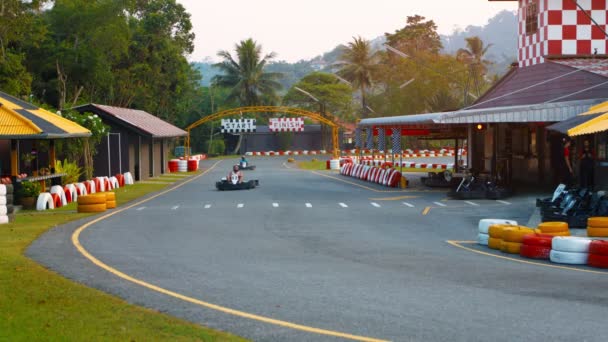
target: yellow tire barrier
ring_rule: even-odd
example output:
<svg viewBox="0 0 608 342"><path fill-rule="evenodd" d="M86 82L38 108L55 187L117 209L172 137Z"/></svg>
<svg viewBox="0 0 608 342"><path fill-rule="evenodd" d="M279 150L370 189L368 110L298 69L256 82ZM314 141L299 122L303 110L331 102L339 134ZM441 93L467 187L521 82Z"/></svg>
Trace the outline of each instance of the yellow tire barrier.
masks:
<svg viewBox="0 0 608 342"><path fill-rule="evenodd" d="M84 205L101 204L105 204L106 200L106 196L102 194L97 194L93 195L79 196L77 201L79 205Z"/></svg>
<svg viewBox="0 0 608 342"><path fill-rule="evenodd" d="M587 229L587 233L588 237L608 237L608 228L602 227L595 227L589 226Z"/></svg>
<svg viewBox="0 0 608 342"><path fill-rule="evenodd" d="M516 226L497 224L499 225L491 225L488 230L488 234L492 237L494 238L501 239L503 238L503 230L510 227L514 227Z"/></svg>
<svg viewBox="0 0 608 342"><path fill-rule="evenodd" d="M542 233L555 233L560 232L569 231L569 228L567 223L563 222L544 222L540 224L539 223L538 229L540 229Z"/></svg>
<svg viewBox="0 0 608 342"><path fill-rule="evenodd" d="M106 208L108 209L112 209L116 208L117 204L116 205L116 201L107 201L106 204Z"/></svg>
<svg viewBox="0 0 608 342"><path fill-rule="evenodd" d="M518 226L520 227L515 227L505 228L503 231L503 240L507 242L520 243L522 243L524 235L530 234L534 234L535 230L527 227Z"/></svg>
<svg viewBox="0 0 608 342"><path fill-rule="evenodd" d="M501 247L503 240L501 239L490 237L488 241L488 247L492 249L499 250L501 249Z"/></svg>
<svg viewBox="0 0 608 342"><path fill-rule="evenodd" d="M505 253L514 254L519 254L521 249L522 243L514 242L508 242L503 240L502 244L501 245L501 251Z"/></svg>
<svg viewBox="0 0 608 342"><path fill-rule="evenodd" d="M592 217L588 219L587 224L589 227L598 228L608 228L608 217Z"/></svg>
<svg viewBox="0 0 608 342"><path fill-rule="evenodd" d="M101 204L79 204L76 210L80 213L95 213L102 212L106 211L106 204L105 202Z"/></svg>
<svg viewBox="0 0 608 342"><path fill-rule="evenodd" d="M571 236L570 231L552 232L543 232L539 229L534 230L535 233L540 234L554 236Z"/></svg>
<svg viewBox="0 0 608 342"><path fill-rule="evenodd" d="M106 201L115 201L116 199L115 193L113 192L106 192L104 193L106 197Z"/></svg>

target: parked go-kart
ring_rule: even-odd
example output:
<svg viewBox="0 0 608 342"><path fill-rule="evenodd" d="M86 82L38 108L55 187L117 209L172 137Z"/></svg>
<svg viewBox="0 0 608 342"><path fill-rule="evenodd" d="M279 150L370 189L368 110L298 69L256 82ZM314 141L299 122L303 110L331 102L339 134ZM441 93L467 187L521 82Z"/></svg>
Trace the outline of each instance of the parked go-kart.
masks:
<svg viewBox="0 0 608 342"><path fill-rule="evenodd" d="M246 190L252 189L259 185L259 180L250 180L246 182L239 183L238 176L232 175L230 181L225 177L220 180L222 181L216 182L216 188L221 191L228 190L243 190L248 189Z"/></svg>

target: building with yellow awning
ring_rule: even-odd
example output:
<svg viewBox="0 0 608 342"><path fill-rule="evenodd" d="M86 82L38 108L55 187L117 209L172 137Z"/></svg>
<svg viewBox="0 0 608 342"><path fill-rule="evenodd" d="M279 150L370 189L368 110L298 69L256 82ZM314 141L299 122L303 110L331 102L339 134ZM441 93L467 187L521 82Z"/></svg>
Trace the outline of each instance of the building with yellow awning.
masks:
<svg viewBox="0 0 608 342"><path fill-rule="evenodd" d="M20 140L49 140L49 152L48 161L52 168L54 167L55 155L55 139L89 137L91 132L78 124L37 106L0 91L0 175L5 176L10 176L14 177L20 174L19 166Z"/></svg>
<svg viewBox="0 0 608 342"><path fill-rule="evenodd" d="M579 115L582 117L588 116L592 118L568 130L568 135L572 137L599 133L608 131L608 102L605 102L593 107L588 111Z"/></svg>

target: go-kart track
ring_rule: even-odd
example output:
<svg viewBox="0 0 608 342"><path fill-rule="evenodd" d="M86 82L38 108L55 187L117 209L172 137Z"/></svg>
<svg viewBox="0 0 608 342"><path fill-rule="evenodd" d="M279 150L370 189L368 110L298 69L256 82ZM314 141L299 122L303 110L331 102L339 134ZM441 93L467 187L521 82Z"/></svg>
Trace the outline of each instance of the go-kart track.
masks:
<svg viewBox="0 0 608 342"><path fill-rule="evenodd" d="M516 197L501 201L482 200L464 201L446 200L445 191L414 189L396 190L326 172L315 172L290 169L284 158L252 158L257 167L255 171L244 171L245 180L258 179L261 186L246 191L217 191L214 183L227 174L235 161L205 161L201 165L206 172L174 189L119 208L102 221L89 219L53 229L36 241L27 251L27 255L67 277L139 305L258 341L338 341L342 340L449 341L607 341L608 327L604 319L608 310L608 273L527 263L486 254L472 244L460 243L461 249L447 242L476 240L478 219L493 217L514 219L525 224L534 210L534 198Z"/></svg>

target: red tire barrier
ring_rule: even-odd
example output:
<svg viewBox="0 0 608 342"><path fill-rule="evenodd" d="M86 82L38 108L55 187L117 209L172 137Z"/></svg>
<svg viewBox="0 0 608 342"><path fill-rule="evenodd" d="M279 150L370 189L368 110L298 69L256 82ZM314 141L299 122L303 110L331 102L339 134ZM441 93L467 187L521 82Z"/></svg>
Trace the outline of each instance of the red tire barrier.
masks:
<svg viewBox="0 0 608 342"><path fill-rule="evenodd" d="M608 255L593 254L589 254L588 259L588 265L593 267L602 268L608 268Z"/></svg>
<svg viewBox="0 0 608 342"><path fill-rule="evenodd" d="M84 183L86 190L87 194L91 194L91 182L89 181L85 181Z"/></svg>
<svg viewBox="0 0 608 342"><path fill-rule="evenodd" d="M551 249L553 236L548 235L544 234L528 234L523 236L522 243L526 245L533 246L545 247Z"/></svg>
<svg viewBox="0 0 608 342"><path fill-rule="evenodd" d="M115 175L115 176L118 181L120 187L124 187L125 183L124 182L124 176L122 174L119 174Z"/></svg>
<svg viewBox="0 0 608 342"><path fill-rule="evenodd" d="M197 171L198 169L198 164L199 164L198 160L188 160L187 163L187 167L189 172Z"/></svg>
<svg viewBox="0 0 608 342"><path fill-rule="evenodd" d="M64 188L64 191L66 198L67 203L71 203L73 201L72 198L72 192L70 188L66 185Z"/></svg>
<svg viewBox="0 0 608 342"><path fill-rule="evenodd" d="M172 160L171 159L168 163L169 171L172 172L177 172L178 168L178 160L176 159Z"/></svg>
<svg viewBox="0 0 608 342"><path fill-rule="evenodd" d="M113 188L113 186L109 179L110 178L104 177L103 182L104 180L104 189L106 192L112 190Z"/></svg>
<svg viewBox="0 0 608 342"><path fill-rule="evenodd" d="M547 247L535 245L530 245L522 244L520 250L520 256L527 258L534 259L541 259L548 260L550 257L551 247Z"/></svg>
<svg viewBox="0 0 608 342"><path fill-rule="evenodd" d="M62 207L62 200L60 195L56 193L51 193L51 197L53 201L54 207L54 208L58 208Z"/></svg>
<svg viewBox="0 0 608 342"><path fill-rule="evenodd" d="M399 184L402 176L401 172L395 171L391 176L389 179L388 184L389 187L398 187Z"/></svg>
<svg viewBox="0 0 608 342"><path fill-rule="evenodd" d="M95 186L96 192L100 192L102 191L102 187L101 180L97 177L93 179Z"/></svg>
<svg viewBox="0 0 608 342"><path fill-rule="evenodd" d="M592 254L599 255L608 256L608 241L602 240L595 240L590 243L589 248L589 253Z"/></svg>

